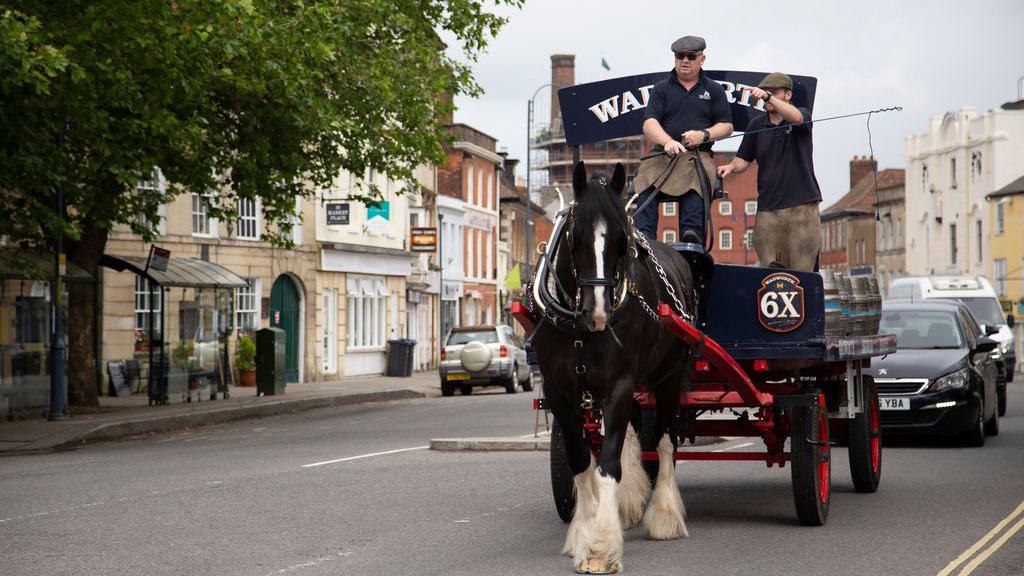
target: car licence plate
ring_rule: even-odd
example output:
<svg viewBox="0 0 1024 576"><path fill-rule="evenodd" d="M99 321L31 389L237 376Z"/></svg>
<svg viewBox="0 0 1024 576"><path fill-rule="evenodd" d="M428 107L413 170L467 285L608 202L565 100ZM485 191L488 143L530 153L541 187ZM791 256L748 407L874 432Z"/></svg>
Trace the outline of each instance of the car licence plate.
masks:
<svg viewBox="0 0 1024 576"><path fill-rule="evenodd" d="M880 400L880 410L910 410L910 399L905 397L888 397L882 396L878 399Z"/></svg>
<svg viewBox="0 0 1024 576"><path fill-rule="evenodd" d="M470 375L467 373L450 373L446 375L448 381L459 380L466 380L470 379Z"/></svg>

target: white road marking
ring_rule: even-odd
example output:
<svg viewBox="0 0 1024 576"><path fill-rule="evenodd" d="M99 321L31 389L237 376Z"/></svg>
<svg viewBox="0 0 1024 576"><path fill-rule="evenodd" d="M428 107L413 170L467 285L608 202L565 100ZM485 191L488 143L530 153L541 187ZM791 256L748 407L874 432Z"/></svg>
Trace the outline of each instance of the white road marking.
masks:
<svg viewBox="0 0 1024 576"><path fill-rule="evenodd" d="M326 465L350 461L386 455L412 451L428 449L429 445L420 446L366 454L343 458L319 462L302 465L302 468L311 468Z"/></svg>
<svg viewBox="0 0 1024 576"><path fill-rule="evenodd" d="M97 501L55 510L37 512L14 517L0 518L0 524L4 524L10 522L20 520L25 520L47 516L51 514L61 514L86 510L92 508L107 505L108 501ZM225 484L221 481L212 481L202 485L192 486L160 491L149 492L148 496L161 496L189 491L199 489L206 489L215 487ZM123 503L143 498L145 496L136 496L132 497L122 497L109 502Z"/></svg>
<svg viewBox="0 0 1024 576"><path fill-rule="evenodd" d="M284 574L296 571L303 568L315 567L340 558L344 558L352 555L352 552L341 552L333 555L316 558L310 561L296 564L287 567L270 573L266 576L271 576L280 574Z"/></svg>
<svg viewBox="0 0 1024 576"><path fill-rule="evenodd" d="M718 453L746 447L753 446L755 442L747 442L732 446L712 451L713 452Z"/></svg>
<svg viewBox="0 0 1024 576"><path fill-rule="evenodd" d="M947 576L984 546L1024 511L1024 500L1018 507L973 545L946 566L937 576ZM1002 537L980 556L966 566L959 574L964 575L968 574L997 549L1024 524L1024 519L1016 524Z"/></svg>

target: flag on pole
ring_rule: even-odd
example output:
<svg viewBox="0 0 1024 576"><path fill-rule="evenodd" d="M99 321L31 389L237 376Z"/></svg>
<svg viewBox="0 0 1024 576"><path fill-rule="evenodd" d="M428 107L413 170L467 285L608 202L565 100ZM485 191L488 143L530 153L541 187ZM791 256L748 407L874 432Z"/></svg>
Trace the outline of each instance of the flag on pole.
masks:
<svg viewBox="0 0 1024 576"><path fill-rule="evenodd" d="M601 65L604 69L610 71L610 66L605 58L602 55Z"/></svg>
<svg viewBox="0 0 1024 576"><path fill-rule="evenodd" d="M519 264L516 264L506 277L506 286L510 292L520 290L522 286L520 268Z"/></svg>

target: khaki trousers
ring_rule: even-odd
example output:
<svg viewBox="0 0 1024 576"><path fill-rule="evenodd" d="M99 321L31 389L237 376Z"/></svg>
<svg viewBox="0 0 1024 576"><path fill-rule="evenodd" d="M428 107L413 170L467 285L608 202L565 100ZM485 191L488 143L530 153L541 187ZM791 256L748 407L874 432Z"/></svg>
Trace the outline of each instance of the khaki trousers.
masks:
<svg viewBox="0 0 1024 576"><path fill-rule="evenodd" d="M806 204L774 211L757 212L753 237L753 243L761 266L807 271L815 271L820 249L821 226L818 202Z"/></svg>

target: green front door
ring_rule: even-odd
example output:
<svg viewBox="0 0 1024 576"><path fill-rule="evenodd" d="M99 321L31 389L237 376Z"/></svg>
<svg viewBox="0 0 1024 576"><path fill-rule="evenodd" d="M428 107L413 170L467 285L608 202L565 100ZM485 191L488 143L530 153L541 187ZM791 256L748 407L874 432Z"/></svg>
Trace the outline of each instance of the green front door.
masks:
<svg viewBox="0 0 1024 576"><path fill-rule="evenodd" d="M299 356L300 316L300 299L298 290L293 281L285 275L281 275L275 281L272 287L270 302L270 325L280 328L286 332L285 343L286 352L285 371L286 382L298 382L299 378L298 363Z"/></svg>

